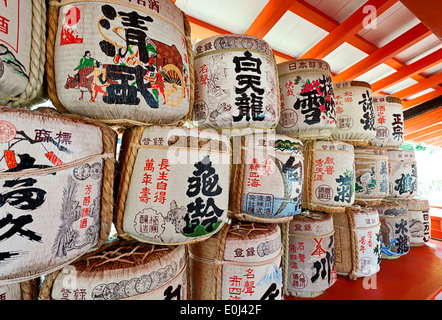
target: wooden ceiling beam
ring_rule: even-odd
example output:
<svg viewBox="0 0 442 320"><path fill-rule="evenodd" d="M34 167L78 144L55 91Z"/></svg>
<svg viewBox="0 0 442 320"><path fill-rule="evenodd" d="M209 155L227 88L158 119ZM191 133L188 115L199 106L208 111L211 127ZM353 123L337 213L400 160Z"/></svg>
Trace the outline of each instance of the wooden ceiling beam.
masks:
<svg viewBox="0 0 442 320"><path fill-rule="evenodd" d="M442 130L442 124L436 124L432 126L430 126L425 128L411 133L405 134L404 138L406 139L404 140L413 140L420 137L427 135L439 130Z"/></svg>
<svg viewBox="0 0 442 320"><path fill-rule="evenodd" d="M392 95L401 99L402 99L417 93L441 83L442 83L442 73L439 73L419 82L392 94Z"/></svg>
<svg viewBox="0 0 442 320"><path fill-rule="evenodd" d="M335 28L326 36L314 46L304 54L301 58L311 58L322 59L342 44L347 41L363 28L364 20L367 15L364 11L365 7L370 5L376 7L376 14L380 15L399 0L369 0L349 17Z"/></svg>
<svg viewBox="0 0 442 320"><path fill-rule="evenodd" d="M291 6L291 2L284 0L270 0L245 32L245 34L263 38L288 10Z"/></svg>
<svg viewBox="0 0 442 320"><path fill-rule="evenodd" d="M372 84L371 85L373 93L378 92L394 85L408 78L411 78L417 74L430 68L434 66L442 61L442 48L422 58L411 64L405 66L401 68L396 72ZM419 79L424 81L425 79Z"/></svg>
<svg viewBox="0 0 442 320"><path fill-rule="evenodd" d="M420 23L415 26L398 37L377 50L373 53L335 76L334 80L336 82L348 80L352 80L384 62L410 47L430 35L431 32L424 24Z"/></svg>
<svg viewBox="0 0 442 320"><path fill-rule="evenodd" d="M425 102L438 97L442 94L442 88L439 87L433 91L420 96L410 100L406 100L404 99L402 100L403 110L406 110Z"/></svg>
<svg viewBox="0 0 442 320"><path fill-rule="evenodd" d="M415 138L415 139L412 140L415 142L424 142L438 138L442 136L442 130L437 130L429 134Z"/></svg>
<svg viewBox="0 0 442 320"><path fill-rule="evenodd" d="M437 124L442 123L442 107L429 111L424 114L420 115L408 120L405 120L404 127L404 134L406 135L423 129Z"/></svg>

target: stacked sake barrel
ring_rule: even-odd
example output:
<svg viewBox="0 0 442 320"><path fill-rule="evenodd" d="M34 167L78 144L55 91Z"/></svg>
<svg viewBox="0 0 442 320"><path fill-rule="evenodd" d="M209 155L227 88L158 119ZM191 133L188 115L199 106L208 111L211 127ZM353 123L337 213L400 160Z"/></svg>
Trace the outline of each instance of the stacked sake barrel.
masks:
<svg viewBox="0 0 442 320"><path fill-rule="evenodd" d="M303 161L301 141L275 132L279 117L279 93L276 63L272 50L266 42L256 37L236 34L229 34L212 37L196 42L194 46L195 68L195 103L190 125L210 131L219 132L229 139L232 151L232 162L230 178L229 215L232 223L224 225L223 230L207 240L190 244L190 282L192 299L238 300L257 299L284 299L281 263L282 249L280 223L288 221L301 210L302 196L302 175ZM253 280L254 287L246 285Z"/></svg>

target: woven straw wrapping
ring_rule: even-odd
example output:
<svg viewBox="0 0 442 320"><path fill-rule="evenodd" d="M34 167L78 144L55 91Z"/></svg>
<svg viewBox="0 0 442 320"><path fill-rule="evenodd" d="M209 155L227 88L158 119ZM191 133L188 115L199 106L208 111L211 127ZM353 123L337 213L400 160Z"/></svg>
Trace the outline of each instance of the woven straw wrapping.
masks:
<svg viewBox="0 0 442 320"><path fill-rule="evenodd" d="M429 201L422 197L416 196L411 199L405 200L402 203L406 204L408 209L408 215L410 239L410 246L415 247L421 246L427 242L428 242L431 236L431 227L430 210Z"/></svg>
<svg viewBox="0 0 442 320"><path fill-rule="evenodd" d="M46 75L47 89L50 98L57 109L64 113L72 113L84 115L99 120L117 128L125 128L135 126L159 124L181 125L191 116L194 99L194 62L192 49L190 24L186 15L170 0L163 0L152 2L145 1L136 3L122 0L73 1L69 0L55 0L50 2L48 13L48 29ZM120 16L116 19L109 13L105 22L79 20L79 26L74 32L84 32L84 44L69 43L60 46L61 31L64 25L64 15L68 14L72 18L71 4L75 5L76 10L83 10L86 5L88 9L82 14L88 17L109 7L119 12L137 12L141 17L141 23L134 30L146 33L146 44L135 57L126 51L127 45L118 33L125 26L121 24L113 29L116 33L110 38L104 34L106 23L118 23ZM87 83L83 90L90 92L82 93L76 88L66 89L68 75L74 75L76 65L64 73L60 70L68 68L67 63L78 62L86 51L98 55L93 59L101 60L106 71L107 82L103 86L96 80L101 89L93 86L91 90ZM129 84L137 83L123 100L103 100L102 95L105 89L109 98L110 85L121 85L125 81L112 79L107 65L115 65L111 68L121 68L128 72ZM103 40L113 44L117 51L104 53ZM147 71L158 72L161 66L163 82L157 73L154 85ZM98 76L99 70L95 69L94 73L84 77L83 81ZM62 54L58 54L62 47L75 48L73 52L64 50ZM81 54L69 59L65 56L75 53ZM88 42L94 41L93 47L85 47ZM136 44L131 43L131 50L137 48ZM141 68L147 72L142 78ZM149 57L149 63L144 55L145 51ZM84 96L81 102L76 96ZM80 71L75 77L82 77ZM95 90L99 93L93 98ZM104 15L94 18L103 19ZM84 68L86 74L90 69ZM181 59L178 63L178 52ZM152 18L152 22L144 16ZM100 33L104 37L98 39ZM164 86L164 96L161 94ZM157 106L153 99L158 101ZM137 97L133 97L134 92Z"/></svg>
<svg viewBox="0 0 442 320"><path fill-rule="evenodd" d="M407 206L399 201L384 200L381 204L373 207L378 211L381 225L380 227L381 241L381 250L383 259L396 259L409 252L410 246L410 234L408 218L408 210Z"/></svg>
<svg viewBox="0 0 442 320"><path fill-rule="evenodd" d="M282 284L282 271L280 265L282 249L280 227L276 224L268 224L234 221L231 225L226 224L220 232L205 241L189 244L190 272L190 291L192 300L224 300L237 299L241 300L276 299L283 299ZM253 294L247 293L247 280L255 285ZM264 292L271 293L264 297ZM271 279L270 283L263 279Z"/></svg>
<svg viewBox="0 0 442 320"><path fill-rule="evenodd" d="M188 295L187 276L187 254L184 246L159 246L114 238L95 251L85 255L59 272L49 275L48 279L43 282L39 296L40 300L59 299L72 300L118 300L122 299L131 300L159 300L167 298L182 300L186 300ZM81 291L81 295L73 294Z"/></svg>
<svg viewBox="0 0 442 320"><path fill-rule="evenodd" d="M357 146L367 146L375 136L375 115L373 106L372 91L369 83L360 81L344 81L333 84L335 97L336 109L336 127L332 134L332 138Z"/></svg>
<svg viewBox="0 0 442 320"><path fill-rule="evenodd" d="M404 123L403 108L401 99L393 96L374 96L373 101L374 110L376 117L375 125L376 129L376 134L371 143L372 145L382 147L393 150L399 148L402 144L404 140L403 136L404 134Z"/></svg>
<svg viewBox="0 0 442 320"><path fill-rule="evenodd" d="M377 210L369 207L363 207L355 206L346 209L346 213L337 213L333 214L333 220L335 233L336 267L337 274L344 275L355 281L357 277L363 277L372 275L376 273L380 270L381 255L380 230L379 216Z"/></svg>
<svg viewBox="0 0 442 320"><path fill-rule="evenodd" d="M136 127L128 129L123 136L120 157L120 180L116 203L115 226L120 236L126 239L132 238L139 241L160 244L182 244L204 240L220 230L228 216L228 204L231 152L229 140L217 133L209 130L190 129L185 127L154 126L150 127ZM146 169L146 161L154 161L154 166L150 171ZM203 217L198 215L199 210L203 213L207 204L207 214ZM158 182L165 181L167 185L159 189ZM143 197L146 193L149 188L150 195ZM157 198L164 192L164 198ZM147 180L147 175L151 175L151 180ZM154 145L160 141L163 145ZM167 162L167 166L160 167ZM158 227L154 226L156 220Z"/></svg>
<svg viewBox="0 0 442 320"><path fill-rule="evenodd" d="M18 300L36 300L37 298L39 288L40 280L39 278L35 279L18 283L13 283L9 285L0 286L0 294L1 300L11 300L9 301Z"/></svg>
<svg viewBox="0 0 442 320"><path fill-rule="evenodd" d="M277 65L280 85L281 89L281 113L279 122L276 129L277 133L283 134L304 140L319 139L326 139L330 137L336 126L335 96L333 92L333 87L331 73L329 64L323 60L315 59L298 59L296 60L284 62Z"/></svg>
<svg viewBox="0 0 442 320"><path fill-rule="evenodd" d="M10 192L21 193L23 197L13 202L6 199L5 207L8 215L17 219L24 214L23 209L31 210L33 219L26 225L27 237L18 237L13 235L2 243L8 245L8 251L16 257L3 267L13 267L7 274L2 275L2 283L24 281L61 268L66 264L76 259L80 255L101 245L108 237L112 223L114 175L116 136L115 132L104 124L74 115L58 115L56 110L51 108L43 108L43 112L3 107L0 110L3 115L2 126L7 129L3 133L2 138L9 142L5 148L2 166L13 168L0 173L6 185L13 177L15 181L23 181ZM65 130L71 133L67 138L73 140L63 142L55 136L54 126L61 132ZM90 194L90 206L84 202L84 188L87 183ZM35 133L41 129L46 129L49 136L39 139ZM88 220L81 218L82 208L89 208ZM92 133L97 136L89 137L86 144L83 135ZM93 165L97 169L89 171L80 170ZM21 256L22 246L26 247L27 255ZM44 168L33 167L34 162ZM84 143L85 147L80 147L80 143ZM45 198L39 198L42 192ZM15 268L14 263L21 264Z"/></svg>
<svg viewBox="0 0 442 320"><path fill-rule="evenodd" d="M284 288L285 294L305 298L312 298L320 295L335 283L337 278L336 273L333 216L329 214L310 211L294 216L293 220L282 225L282 239L284 251L283 258L284 282Z"/></svg>
<svg viewBox="0 0 442 320"><path fill-rule="evenodd" d="M389 194L387 198L404 199L409 199L418 194L417 193L418 182L417 163L415 157L415 152L412 150L388 150L389 164Z"/></svg>
<svg viewBox="0 0 442 320"><path fill-rule="evenodd" d="M275 58L271 48L265 41L257 37L240 34L227 34L210 37L199 41L194 44L195 68L195 104L193 110L191 125L202 128L212 128L233 136L242 135L244 129L275 129L279 118L279 86ZM253 78L253 86L248 85Z"/></svg>
<svg viewBox="0 0 442 320"><path fill-rule="evenodd" d="M24 16L18 17L8 17L11 23L10 30L14 29L12 23L16 23L20 22L20 26L17 26L17 33L20 29L20 33L16 37L20 39L17 44L18 47L13 50L18 50L19 56L28 56L27 61L18 61L17 64L26 66L24 71L28 77L26 81L20 80L24 83L23 88L15 97L5 93L0 94L0 104L12 107L30 107L43 101L46 94L43 87L44 71L46 56L46 0L32 0L31 11L31 21L27 21ZM10 82L17 78L16 74L9 74L6 80L8 87L13 85ZM21 14L28 9L29 4L23 2L20 8ZM2 76L5 68L0 57L0 79ZM17 9L13 3L9 3L9 10L17 12ZM8 52L13 55L12 51ZM15 86L19 85L16 82Z"/></svg>
<svg viewBox="0 0 442 320"><path fill-rule="evenodd" d="M365 147L355 147L355 198L355 204L360 205L373 205L380 204L382 199L388 197L389 193L388 155L387 150L388 149L370 146Z"/></svg>
<svg viewBox="0 0 442 320"><path fill-rule="evenodd" d="M266 223L282 223L290 220L292 216L301 212L303 171L303 165L302 144L300 140L277 134L268 133L264 134L255 134L232 138L240 141L238 147L234 152L240 153L240 163L231 168L234 170L231 181L232 209L236 218L242 220ZM237 143L233 142L234 148Z"/></svg>
<svg viewBox="0 0 442 320"><path fill-rule="evenodd" d="M346 207L353 205L355 197L354 158L354 148L352 145L338 141L327 141L315 140L304 142L304 164L303 209L329 213L344 212Z"/></svg>

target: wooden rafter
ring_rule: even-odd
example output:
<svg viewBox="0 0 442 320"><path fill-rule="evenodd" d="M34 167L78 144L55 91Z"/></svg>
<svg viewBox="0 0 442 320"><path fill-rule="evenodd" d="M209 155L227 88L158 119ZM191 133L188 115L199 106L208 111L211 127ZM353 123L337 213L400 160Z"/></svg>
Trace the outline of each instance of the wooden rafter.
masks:
<svg viewBox="0 0 442 320"><path fill-rule="evenodd" d="M442 124L435 124L435 125L427 127L417 131L411 133L405 134L405 140L413 140L420 137L430 134L436 131L442 130Z"/></svg>
<svg viewBox="0 0 442 320"><path fill-rule="evenodd" d="M338 74L334 77L334 81L338 82L348 80L352 80L384 62L385 61L391 58L415 44L431 34L431 32L424 24L420 23L404 33L384 46L360 61Z"/></svg>
<svg viewBox="0 0 442 320"><path fill-rule="evenodd" d="M405 121L404 126L404 134L408 135L407 134L421 130L425 128L442 122L442 107L438 108L427 112L426 113Z"/></svg>
<svg viewBox="0 0 442 320"><path fill-rule="evenodd" d="M377 15L381 14L393 5L398 0L369 0L349 17L339 25L325 37L303 55L301 58L311 58L322 59L342 44L347 41L363 28L364 18L366 18L366 13L364 13L364 7L371 5L375 7L377 11Z"/></svg>
<svg viewBox="0 0 442 320"><path fill-rule="evenodd" d="M434 139L442 136L442 130L435 130L435 131L429 134L418 137L412 140L415 142L424 142L434 140Z"/></svg>
<svg viewBox="0 0 442 320"><path fill-rule="evenodd" d="M263 38L287 11L291 5L291 1L281 0L270 0L253 22L245 32L245 34L259 37Z"/></svg>
<svg viewBox="0 0 442 320"><path fill-rule="evenodd" d="M438 74L432 76L415 84L401 90L392 94L393 95L397 97L402 99L417 93L434 86L438 84L442 83L442 73L438 73Z"/></svg>
<svg viewBox="0 0 442 320"><path fill-rule="evenodd" d="M441 95L442 95L442 88L438 88L433 91L410 100L404 100L402 101L403 109L406 110L413 107L430 100L436 98Z"/></svg>

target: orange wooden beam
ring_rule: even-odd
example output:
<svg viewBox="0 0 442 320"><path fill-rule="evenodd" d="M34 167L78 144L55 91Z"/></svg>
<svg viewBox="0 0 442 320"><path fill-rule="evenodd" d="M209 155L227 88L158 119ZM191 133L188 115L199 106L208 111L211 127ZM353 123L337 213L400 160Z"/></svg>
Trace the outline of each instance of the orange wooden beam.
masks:
<svg viewBox="0 0 442 320"><path fill-rule="evenodd" d="M364 19L367 14L363 12L365 6L371 5L375 7L377 11L377 15L381 14L399 0L370 0L357 10L348 18L344 21L314 46L304 54L301 58L313 58L322 59L342 44L352 37L363 28Z"/></svg>
<svg viewBox="0 0 442 320"><path fill-rule="evenodd" d="M407 65L400 69L396 72L372 84L371 85L373 93L378 92L396 84L408 78L412 78L413 76L434 66L442 61L442 48L424 57L409 65Z"/></svg>
<svg viewBox="0 0 442 320"><path fill-rule="evenodd" d="M442 130L438 130L426 135L413 139L414 142L423 142L435 139L436 138L442 137Z"/></svg>
<svg viewBox="0 0 442 320"><path fill-rule="evenodd" d="M286 12L291 7L291 2L284 0L270 0L253 22L245 32L245 34L260 37L258 38L263 38Z"/></svg>
<svg viewBox="0 0 442 320"><path fill-rule="evenodd" d="M401 90L392 94L394 96L402 99L429 88L441 83L442 83L442 73L439 73L408 87Z"/></svg>
<svg viewBox="0 0 442 320"><path fill-rule="evenodd" d="M404 126L404 134L406 135L410 133L418 131L430 126L437 124L442 123L442 107L432 110L408 120L405 121Z"/></svg>
<svg viewBox="0 0 442 320"><path fill-rule="evenodd" d="M403 109L405 110L437 97L441 95L442 95L442 88L438 88L438 89L410 100L407 100L403 99L402 101Z"/></svg>
<svg viewBox="0 0 442 320"><path fill-rule="evenodd" d="M336 82L348 80L352 80L384 62L389 59L420 41L431 34L431 32L424 24L420 23L409 30L365 58L345 70L336 76L333 80Z"/></svg>
<svg viewBox="0 0 442 320"><path fill-rule="evenodd" d="M411 133L405 134L405 140L413 140L416 138L418 138L432 133L439 130L442 130L442 124L435 124L437 125L430 126L425 128Z"/></svg>
<svg viewBox="0 0 442 320"><path fill-rule="evenodd" d="M436 145L436 146L441 144L442 142L442 135L438 135L440 136L430 139L429 139L425 141L420 142L423 143L427 145Z"/></svg>

